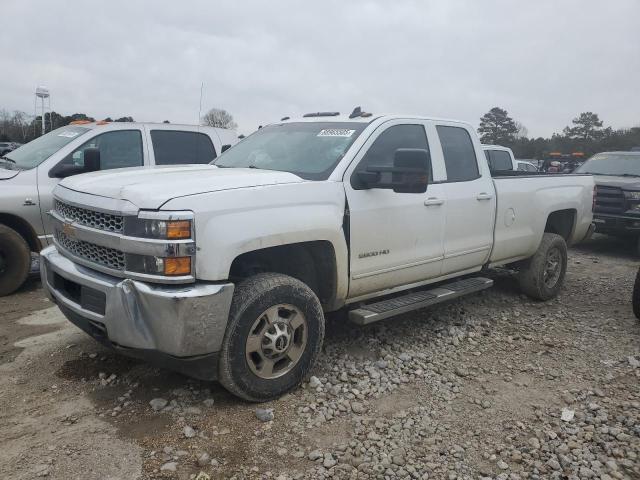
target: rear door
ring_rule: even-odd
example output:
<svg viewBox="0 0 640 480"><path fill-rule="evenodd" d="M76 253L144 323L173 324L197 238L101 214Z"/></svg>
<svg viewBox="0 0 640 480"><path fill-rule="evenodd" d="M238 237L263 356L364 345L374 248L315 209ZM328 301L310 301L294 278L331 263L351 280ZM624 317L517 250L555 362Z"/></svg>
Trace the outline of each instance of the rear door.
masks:
<svg viewBox="0 0 640 480"><path fill-rule="evenodd" d="M484 156L474 133L465 126L451 122L435 122L441 149L439 153L443 157L447 178L442 182L447 206L447 217L445 222L443 275L469 270L482 265L488 260L493 241L493 234L496 203L494 187L485 158L478 158L477 152Z"/></svg>
<svg viewBox="0 0 640 480"><path fill-rule="evenodd" d="M355 179L358 172L366 169L367 165L392 166L395 151L399 148L416 148L429 150L435 139L427 137L426 122L414 120L394 120L379 126L364 145L345 174L344 181L347 196L350 246L350 277L349 298L355 298L379 291L426 280L440 275L443 255L443 234L445 214L444 186L437 184L429 185L426 193L399 193L386 189L360 189ZM443 172L441 166L433 163L432 170L435 177L440 178Z"/></svg>

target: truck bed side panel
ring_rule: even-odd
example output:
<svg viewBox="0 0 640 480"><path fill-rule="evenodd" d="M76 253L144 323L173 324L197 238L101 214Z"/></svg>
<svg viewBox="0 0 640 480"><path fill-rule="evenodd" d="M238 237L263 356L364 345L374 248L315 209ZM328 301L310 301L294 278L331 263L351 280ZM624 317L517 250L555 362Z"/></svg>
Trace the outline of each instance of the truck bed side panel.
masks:
<svg viewBox="0 0 640 480"><path fill-rule="evenodd" d="M537 175L529 176L497 177L494 181L497 197L497 207L494 246L490 259L490 264L498 264L529 257L535 253L542 238L549 215L553 212L563 210L574 210L576 214L574 223L568 243L574 243L584 238L592 221L592 212L593 180L591 176L579 175Z"/></svg>

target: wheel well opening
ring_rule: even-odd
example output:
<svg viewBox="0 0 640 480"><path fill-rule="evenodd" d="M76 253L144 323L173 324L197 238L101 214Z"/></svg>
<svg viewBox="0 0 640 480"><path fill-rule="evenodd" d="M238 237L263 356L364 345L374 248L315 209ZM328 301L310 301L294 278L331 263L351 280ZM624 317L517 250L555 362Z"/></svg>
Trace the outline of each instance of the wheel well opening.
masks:
<svg viewBox="0 0 640 480"><path fill-rule="evenodd" d="M0 223L14 230L23 237L33 252L39 252L41 249L41 244L35 233L29 224L24 220L14 215L8 214L0 213Z"/></svg>
<svg viewBox="0 0 640 480"><path fill-rule="evenodd" d="M319 298L323 306L332 303L336 296L337 274L336 260L334 249L329 241L313 241L266 248L245 253L235 258L231 266L229 276L232 281L237 282L258 273L275 272L291 276L305 283Z"/></svg>
<svg viewBox="0 0 640 480"><path fill-rule="evenodd" d="M571 237L575 226L576 210L572 209L568 209L566 210L561 210L551 213L548 218L545 227L545 232L557 234L561 236L568 242Z"/></svg>

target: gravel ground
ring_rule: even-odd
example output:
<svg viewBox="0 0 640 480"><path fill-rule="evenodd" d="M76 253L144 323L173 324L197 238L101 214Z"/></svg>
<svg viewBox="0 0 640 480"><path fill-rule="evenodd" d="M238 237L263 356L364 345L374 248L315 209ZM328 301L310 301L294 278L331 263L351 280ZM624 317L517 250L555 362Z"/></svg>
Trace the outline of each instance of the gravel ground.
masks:
<svg viewBox="0 0 640 480"><path fill-rule="evenodd" d="M0 478L108 479L327 478L537 479L640 478L640 324L633 316L630 303L632 284L639 261L621 244L601 236L571 251L565 290L557 300L538 304L519 294L510 274L495 271L496 288L448 305L408 314L363 328L347 325L339 315L329 319L325 349L311 378L303 387L279 400L258 406L241 402L215 384L196 381L119 356L104 349L66 322L42 295L34 281L24 291L0 301Z"/></svg>

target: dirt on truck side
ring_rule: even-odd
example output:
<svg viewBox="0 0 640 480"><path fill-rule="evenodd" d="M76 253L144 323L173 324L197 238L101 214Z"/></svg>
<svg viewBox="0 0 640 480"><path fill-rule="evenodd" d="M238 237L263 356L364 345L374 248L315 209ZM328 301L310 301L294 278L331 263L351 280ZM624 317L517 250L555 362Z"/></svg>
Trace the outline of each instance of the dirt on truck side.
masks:
<svg viewBox="0 0 640 480"><path fill-rule="evenodd" d="M630 306L633 283L640 261L614 240L598 236L585 244L570 250L566 284L557 300L533 302L518 292L511 274L505 271L492 272L496 287L469 298L358 328L346 323L340 314L328 318L324 348L310 377L303 387L276 401L258 405L241 402L215 383L201 382L121 356L102 347L64 319L59 310L46 299L34 279L19 292L0 301L0 479L98 479L317 478L640 478L640 325Z"/></svg>

